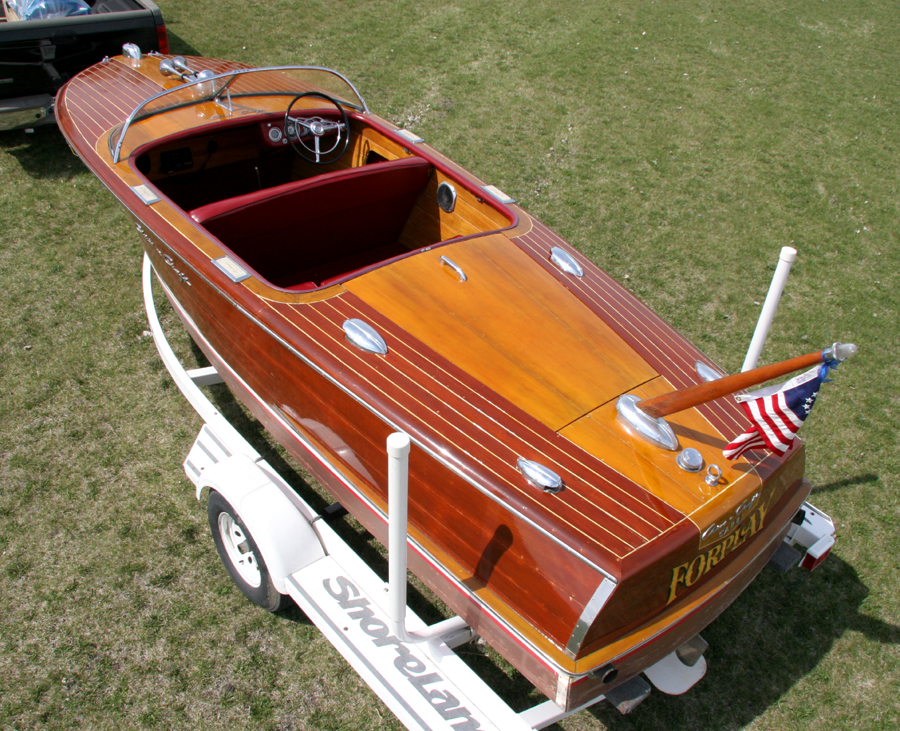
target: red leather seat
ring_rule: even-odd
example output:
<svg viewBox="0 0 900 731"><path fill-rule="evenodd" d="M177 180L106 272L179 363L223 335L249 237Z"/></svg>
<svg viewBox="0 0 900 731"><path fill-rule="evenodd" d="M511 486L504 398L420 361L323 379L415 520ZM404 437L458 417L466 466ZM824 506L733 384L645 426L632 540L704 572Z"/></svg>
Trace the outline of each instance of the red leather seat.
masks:
<svg viewBox="0 0 900 731"><path fill-rule="evenodd" d="M273 283L286 288L311 281L318 283L407 251L397 242L420 192L425 188L432 170L431 164L421 158L411 157L337 171L216 202L193 210L190 215L258 273Z"/></svg>

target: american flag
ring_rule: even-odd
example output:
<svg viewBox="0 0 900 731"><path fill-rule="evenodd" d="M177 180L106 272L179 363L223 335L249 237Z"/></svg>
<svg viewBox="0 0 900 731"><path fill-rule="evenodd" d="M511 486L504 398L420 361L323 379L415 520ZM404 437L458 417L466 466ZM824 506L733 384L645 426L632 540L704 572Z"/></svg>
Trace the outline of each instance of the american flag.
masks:
<svg viewBox="0 0 900 731"><path fill-rule="evenodd" d="M736 397L754 424L725 447L722 453L726 459L736 460L747 450L765 448L779 455L785 454L791 447L797 432L815 403L821 384L828 367L818 366L780 385L761 389L751 394L740 395Z"/></svg>

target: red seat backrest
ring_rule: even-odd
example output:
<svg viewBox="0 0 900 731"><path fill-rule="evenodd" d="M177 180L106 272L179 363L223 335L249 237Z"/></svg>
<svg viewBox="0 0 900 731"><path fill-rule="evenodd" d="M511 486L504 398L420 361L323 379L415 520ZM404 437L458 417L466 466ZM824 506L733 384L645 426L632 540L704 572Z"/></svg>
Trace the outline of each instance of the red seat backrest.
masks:
<svg viewBox="0 0 900 731"><path fill-rule="evenodd" d="M282 279L296 271L308 269L396 242L420 193L427 184L432 168L428 161L415 156L336 171L239 196L203 206L191 212L191 217L207 229L260 274L269 279Z"/></svg>

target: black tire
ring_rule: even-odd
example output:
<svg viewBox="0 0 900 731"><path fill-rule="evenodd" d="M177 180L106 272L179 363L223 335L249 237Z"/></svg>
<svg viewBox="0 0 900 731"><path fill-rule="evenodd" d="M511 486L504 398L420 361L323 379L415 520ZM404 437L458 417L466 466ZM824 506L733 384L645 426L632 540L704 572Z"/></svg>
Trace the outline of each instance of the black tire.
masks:
<svg viewBox="0 0 900 731"><path fill-rule="evenodd" d="M251 602L271 612L275 612L285 608L290 600L289 597L278 592L273 583L261 554L252 536L245 526L240 516L227 500L218 491L210 490L207 508L210 527L215 545L221 560L236 585Z"/></svg>

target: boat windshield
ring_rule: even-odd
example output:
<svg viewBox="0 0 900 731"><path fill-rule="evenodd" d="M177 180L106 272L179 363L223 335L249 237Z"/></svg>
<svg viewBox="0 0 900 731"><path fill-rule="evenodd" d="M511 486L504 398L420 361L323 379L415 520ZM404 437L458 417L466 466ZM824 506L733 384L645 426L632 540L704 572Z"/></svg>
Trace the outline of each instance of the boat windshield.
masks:
<svg viewBox="0 0 900 731"><path fill-rule="evenodd" d="M365 102L350 82L339 73L325 68L293 66L235 70L188 80L174 88L162 92L146 99L132 112L124 123L114 128L109 137L109 145L114 164L131 154L132 150L153 139L143 123L150 118L164 113L196 107L194 114L179 115L179 130L207 123L214 117L228 118L248 114L256 114L274 110L262 100L266 97L282 97L286 99L280 109L285 110L293 97L308 91L323 92L347 107L362 112L369 112ZM248 104L252 97L258 101Z"/></svg>

